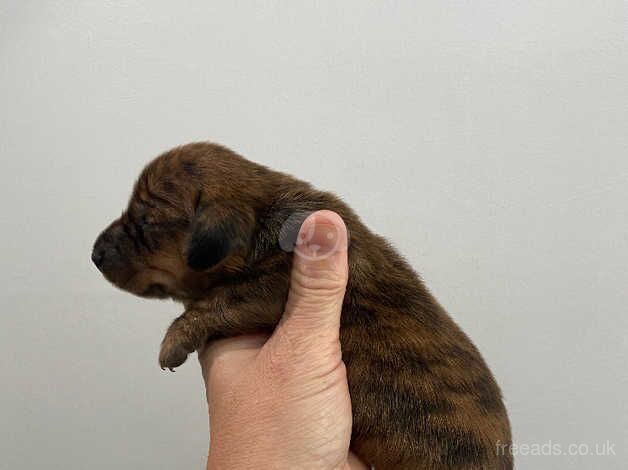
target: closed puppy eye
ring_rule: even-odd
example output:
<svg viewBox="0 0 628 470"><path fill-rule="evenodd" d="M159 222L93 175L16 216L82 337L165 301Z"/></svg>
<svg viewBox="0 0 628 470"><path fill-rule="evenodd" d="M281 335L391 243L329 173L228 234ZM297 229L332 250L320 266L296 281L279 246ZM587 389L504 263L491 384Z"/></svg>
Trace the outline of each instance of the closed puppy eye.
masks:
<svg viewBox="0 0 628 470"><path fill-rule="evenodd" d="M171 229L174 230L184 228L190 223L186 218L176 218L158 219L154 216L150 214L145 213L135 217L135 225L144 231L159 231Z"/></svg>

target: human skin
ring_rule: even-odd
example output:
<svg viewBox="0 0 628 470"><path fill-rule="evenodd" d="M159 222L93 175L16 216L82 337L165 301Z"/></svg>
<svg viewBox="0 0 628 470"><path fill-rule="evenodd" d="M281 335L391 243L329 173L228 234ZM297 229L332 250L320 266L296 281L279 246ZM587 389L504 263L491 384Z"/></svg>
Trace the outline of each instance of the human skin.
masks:
<svg viewBox="0 0 628 470"><path fill-rule="evenodd" d="M339 338L340 314L348 276L346 228L340 216L330 211L319 211L309 216L301 226L293 260L290 290L282 319L271 336L253 335L214 341L198 353L206 386L210 428L210 441L207 469L227 469L234 470L254 468L320 470L369 468L349 451L352 423L351 404Z"/></svg>

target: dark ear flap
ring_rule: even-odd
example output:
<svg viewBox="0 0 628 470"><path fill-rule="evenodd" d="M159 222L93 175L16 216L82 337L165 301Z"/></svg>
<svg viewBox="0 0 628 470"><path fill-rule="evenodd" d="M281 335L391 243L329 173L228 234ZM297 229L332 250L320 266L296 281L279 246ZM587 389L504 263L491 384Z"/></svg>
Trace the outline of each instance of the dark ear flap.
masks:
<svg viewBox="0 0 628 470"><path fill-rule="evenodd" d="M252 211L227 205L215 204L206 205L202 204L198 208L192 226L187 255L188 266L194 270L201 271L209 269L217 265L230 256L238 253L242 253L247 251L251 242L254 224L254 219Z"/></svg>

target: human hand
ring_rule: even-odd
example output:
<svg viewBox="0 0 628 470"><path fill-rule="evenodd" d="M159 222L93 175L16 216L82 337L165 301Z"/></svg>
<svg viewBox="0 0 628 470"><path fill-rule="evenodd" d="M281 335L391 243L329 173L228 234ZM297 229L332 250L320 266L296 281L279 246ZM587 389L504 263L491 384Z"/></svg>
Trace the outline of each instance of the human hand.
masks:
<svg viewBox="0 0 628 470"><path fill-rule="evenodd" d="M339 336L340 314L348 276L346 227L338 215L330 211L319 211L309 216L301 226L293 261L290 290L283 317L270 338L261 335L232 338L213 342L198 353L206 386L210 423L210 444L207 469L235 470L256 468L281 469L364 469L369 468L349 452L352 422L351 406L345 366L342 360Z"/></svg>

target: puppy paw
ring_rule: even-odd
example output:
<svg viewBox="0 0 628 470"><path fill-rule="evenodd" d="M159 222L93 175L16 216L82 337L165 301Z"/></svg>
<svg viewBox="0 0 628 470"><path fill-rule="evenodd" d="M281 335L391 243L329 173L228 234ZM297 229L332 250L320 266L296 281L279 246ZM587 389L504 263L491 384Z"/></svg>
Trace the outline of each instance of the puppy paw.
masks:
<svg viewBox="0 0 628 470"><path fill-rule="evenodd" d="M167 368L171 371L185 362L188 356L189 352L185 346L180 342L173 340L168 337L166 337L162 343L159 356L159 363L162 369L162 370Z"/></svg>

